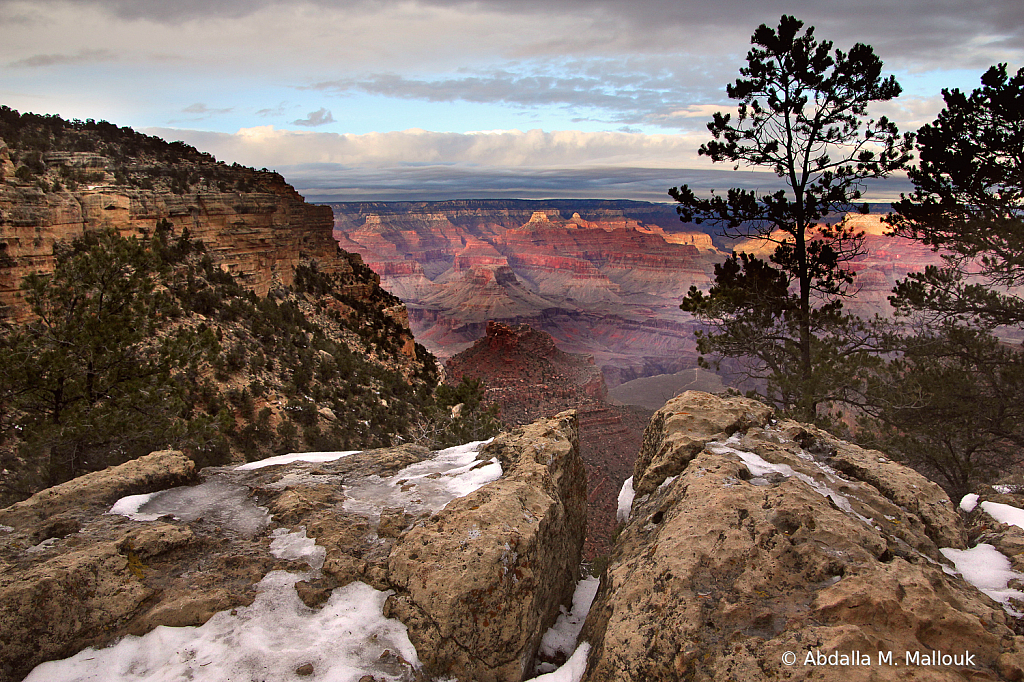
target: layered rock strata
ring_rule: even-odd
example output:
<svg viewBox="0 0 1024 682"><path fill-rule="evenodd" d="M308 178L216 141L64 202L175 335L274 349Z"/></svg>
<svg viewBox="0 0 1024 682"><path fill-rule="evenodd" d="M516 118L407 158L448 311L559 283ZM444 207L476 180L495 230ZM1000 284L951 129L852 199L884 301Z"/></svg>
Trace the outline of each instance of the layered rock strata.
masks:
<svg viewBox="0 0 1024 682"><path fill-rule="evenodd" d="M648 429L634 471L635 498L581 637L592 645L585 680L767 680L988 679L1019 680L1024 674L1024 639L1014 631L1020 624L997 604L955 574L938 549L964 547L965 533L955 509L938 486L875 451L863 450L808 426L789 421L774 422L770 408L750 400L687 391L658 410Z"/></svg>
<svg viewBox="0 0 1024 682"><path fill-rule="evenodd" d="M0 680L20 680L40 662L69 656L88 646L105 647L127 634L141 635L161 626L203 625L215 614L250 605L256 597L255 586L272 570L302 571L312 567L273 548L281 534L314 537L323 565L294 587L307 610L321 609L335 590L356 581L391 593L384 611L406 623L410 640L417 646L422 669L385 651L373 671L390 679L413 680L449 678L519 682L532 661L543 633L572 597L586 525L586 485L579 454L576 414L566 413L501 436L479 453L473 470L501 463L503 475L435 512L424 508L429 484L443 484L453 474L439 473L417 479L406 467L429 464L435 455L422 448L408 446L351 454L329 462L294 462L254 468L207 468L195 475L188 459L173 451L157 453L41 493L0 513ZM196 485L167 492L180 502L177 511L146 521L106 512L117 497L198 481ZM317 674L317 660L295 662L300 675Z"/></svg>
<svg viewBox="0 0 1024 682"><path fill-rule="evenodd" d="M696 362L691 317L678 309L678 299L692 283L706 288L715 263L723 258L706 233L681 232L675 213L658 205L585 206L583 201L563 209L538 203L440 202L434 208L410 205L407 214L392 205L336 205L335 235L343 247L361 254L368 265L381 275L384 285L409 305L411 323L419 341L442 359L459 352L485 333L486 321L494 319L511 324L527 323L552 335L570 351L589 354L617 380L625 367L629 379L637 371L645 374L676 371Z"/></svg>
<svg viewBox="0 0 1024 682"><path fill-rule="evenodd" d="M629 475L650 411L611 405L606 401L608 391L602 374L591 356L563 352L550 335L526 325L511 325L489 320L485 336L446 362L447 381L455 385L464 377L480 379L485 387L484 401L499 405L503 422L507 424L524 424L571 408L579 412L580 448L586 469L588 485L588 532L584 556L591 559L607 552L615 525L616 497L621 482Z"/></svg>
<svg viewBox="0 0 1024 682"><path fill-rule="evenodd" d="M179 160L175 166L142 158L133 159L132 172L164 174L178 172L200 179L186 191L173 191L160 177L147 189L125 185L116 178L123 162L104 155L82 152L53 152L45 155L45 173L38 182L22 181L6 170L0 174L0 306L7 306L14 320L23 321L28 315L18 291L23 277L32 272L52 271L55 243L73 241L87 230L111 229L125 236L152 235L159 224L172 226L175 236L187 230L192 238L202 240L213 261L259 295L266 295L273 285L292 285L295 265L315 259L323 272L340 276L348 288L343 293L366 299L379 281L366 281L360 256L341 252L332 236L333 216L329 207L309 204L279 174L217 163L192 149L193 160ZM87 169L93 179L89 185L42 189L67 174ZM227 180L245 189L230 192ZM0 139L0 149L8 150Z"/></svg>

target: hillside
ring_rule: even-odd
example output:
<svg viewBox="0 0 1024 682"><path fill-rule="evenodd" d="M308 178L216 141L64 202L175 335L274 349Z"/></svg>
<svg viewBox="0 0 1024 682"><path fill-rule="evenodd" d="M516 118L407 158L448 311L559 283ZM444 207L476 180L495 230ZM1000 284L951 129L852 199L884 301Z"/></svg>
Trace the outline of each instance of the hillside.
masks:
<svg viewBox="0 0 1024 682"><path fill-rule="evenodd" d="M10 501L73 476L165 447L183 449L202 465L257 459L282 452L384 446L443 432L446 424L424 425L448 407L435 404L436 364L412 338L406 310L356 254L341 251L332 237L331 210L307 204L278 174L222 163L181 143L170 143L109 124L19 113L3 107L0 111L0 303L5 317L0 334L0 455L3 467L0 498Z"/></svg>

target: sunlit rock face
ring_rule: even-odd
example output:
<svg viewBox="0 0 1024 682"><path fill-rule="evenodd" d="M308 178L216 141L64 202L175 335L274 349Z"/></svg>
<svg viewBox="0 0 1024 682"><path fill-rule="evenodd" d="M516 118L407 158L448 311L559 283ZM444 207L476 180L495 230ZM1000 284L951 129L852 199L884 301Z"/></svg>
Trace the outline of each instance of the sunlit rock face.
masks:
<svg viewBox="0 0 1024 682"><path fill-rule="evenodd" d="M23 319L25 312L16 292L23 276L33 271L47 271L52 268L54 243L80 237L85 230L112 229L126 236L151 235L159 221L168 221L179 236L186 227L193 238L202 240L217 265L230 272L259 295L265 295L275 281L287 285L293 283L294 267L303 259L316 258L324 271L346 276L352 273L354 264L339 256L336 242L332 238L332 218L329 208L308 204L280 175L242 169L231 170L254 184L254 190L243 193L221 191L210 186L181 195L159 188L151 190L125 188L106 181L73 191L43 192L35 187L10 182L0 183L0 239L12 264L0 270L0 303L10 306L13 318ZM115 161L97 156L102 168L112 171ZM192 169L196 174L208 170L201 164Z"/></svg>
<svg viewBox="0 0 1024 682"><path fill-rule="evenodd" d="M725 258L705 232L685 231L671 207L630 202L607 206L602 202L552 202L551 206L537 202L465 201L402 205L395 204L335 205L335 235L342 247L359 254L382 278L382 285L403 299L410 309L410 321L417 339L440 358L450 357L484 335L488 319L514 324L526 323L549 334L568 352L589 354L614 382L651 374L676 371L696 364L692 318L678 309L679 299L692 284L709 287L714 264Z"/></svg>
<svg viewBox="0 0 1024 682"><path fill-rule="evenodd" d="M863 450L809 426L790 421L775 421L769 408L745 398L721 398L692 390L668 402L652 419L634 469L633 490L623 492L623 513L629 518L618 540L581 638L592 646L585 680L645 680L891 679L892 671L906 672L910 679L962 680L977 675L1015 681L1024 671L1024 639L1014 615L960 577L942 550L963 550L968 536L953 505L937 485L875 451ZM935 651L964 658L965 651L973 655L972 664L907 665L906 651L932 657Z"/></svg>
<svg viewBox="0 0 1024 682"><path fill-rule="evenodd" d="M173 677L222 680L261 667L272 677L362 675L410 681L456 675L461 679L521 681L531 667L545 630L556 621L560 605L571 603L586 525L586 480L579 454L576 413L565 413L486 443L470 444L435 453L411 445L370 451L289 455L233 467L208 468L198 473L182 453L167 451L79 479L0 511L0 680L20 680L39 663L70 657L87 647L98 647L34 673L32 680L77 679L94 668L107 679L134 679L124 670L156 670ZM105 649L125 635L146 636ZM193 628L187 631L155 630L160 626Z"/></svg>

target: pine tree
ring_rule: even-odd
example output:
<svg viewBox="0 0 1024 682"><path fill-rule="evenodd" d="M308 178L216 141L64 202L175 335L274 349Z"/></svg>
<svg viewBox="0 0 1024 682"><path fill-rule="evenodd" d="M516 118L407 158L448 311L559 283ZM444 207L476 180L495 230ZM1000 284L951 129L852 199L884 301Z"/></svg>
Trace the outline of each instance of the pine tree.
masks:
<svg viewBox="0 0 1024 682"><path fill-rule="evenodd" d="M909 158L910 136L900 136L894 123L885 118L868 119L867 105L896 98L902 90L893 77L882 78L882 62L868 45L856 44L847 52L832 49L832 42L816 40L813 28L790 16L783 16L777 29L762 25L755 31L742 76L726 88L728 96L739 101L735 123L731 114L716 113L708 127L714 138L698 151L716 162L771 169L788 187L770 194L736 188L701 199L686 185L669 190L682 220L715 223L723 235L734 238L756 238L777 245L769 261L735 256L716 270L716 284L707 295L692 287L681 306L713 327L700 339L701 352L746 359L750 374L768 381L768 396L807 420L818 416L820 404L831 400L834 386L845 383L841 374L864 343L858 323L842 314L842 300L854 275L843 265L858 254L863 237L842 225L822 226L829 216L848 213L860 199L865 180L880 178L904 167Z"/></svg>
<svg viewBox="0 0 1024 682"><path fill-rule="evenodd" d="M1024 463L1024 360L1020 348L998 340L999 325L1024 326L1024 299L1012 288L1024 284L1024 68L1011 78L1003 65L996 65L982 75L982 87L967 95L957 90L943 90L946 105L935 121L918 132L919 165L908 172L916 191L893 206L897 213L889 219L897 233L943 251L944 266L930 267L899 282L890 300L907 325L906 331L889 339L896 358L879 367L867 382L864 410L871 418L863 421L870 441L939 480L955 499L980 483L988 482Z"/></svg>

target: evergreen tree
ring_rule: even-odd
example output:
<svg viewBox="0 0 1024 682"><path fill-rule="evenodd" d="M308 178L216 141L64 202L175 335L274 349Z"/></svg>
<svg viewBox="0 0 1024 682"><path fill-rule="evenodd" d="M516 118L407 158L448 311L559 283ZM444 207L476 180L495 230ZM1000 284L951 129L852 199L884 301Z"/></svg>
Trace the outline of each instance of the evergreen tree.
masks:
<svg viewBox="0 0 1024 682"><path fill-rule="evenodd" d="M768 381L770 396L803 418L814 419L843 378L836 376L864 343L855 321L842 314L842 299L854 276L843 264L858 254L862 237L843 225L821 226L830 215L848 213L860 198L865 181L902 169L909 159L910 136L900 136L895 125L886 118L868 119L867 105L897 97L902 90L893 77L881 77L882 62L868 45L855 44L850 51L832 50L832 42L815 40L812 29L791 16L783 16L777 29L762 25L755 31L742 76L726 88L728 96L739 101L737 115L716 113L708 127L714 138L698 151L716 162L771 169L788 187L770 194L736 188L701 199L686 185L669 190L682 220L715 223L723 235L734 238L757 238L777 245L769 261L736 256L716 270L716 286L707 295L692 287L681 307L712 325L713 331L700 339L700 351L731 357L746 357L750 373Z"/></svg>
<svg viewBox="0 0 1024 682"><path fill-rule="evenodd" d="M928 311L944 318L970 319L996 325L1024 325L1024 299L1007 288L1024 284L1024 68L1010 78L1004 64L991 67L981 78L982 87L967 95L956 89L943 91L945 107L934 122L921 128L918 134L919 165L908 173L915 186L915 192L894 205L895 214L890 220L895 233L944 250L945 267L931 267L898 284L892 304L905 311Z"/></svg>
<svg viewBox="0 0 1024 682"><path fill-rule="evenodd" d="M22 434L21 454L45 484L52 485L84 472L131 459L185 437L185 431L203 431L202 419L187 423L180 418L187 413L184 371L197 362L214 340L183 330L169 334L160 327L175 310L173 299L157 287L161 274L159 261L145 243L110 232L88 233L69 246L56 249L54 272L48 275L32 274L25 278L22 289L36 319L23 327L11 329L2 339L5 358L0 367L10 409Z"/></svg>
<svg viewBox="0 0 1024 682"><path fill-rule="evenodd" d="M1024 299L1011 288L1024 283L1024 68L1011 78L1001 64L984 73L981 87L968 96L957 90L943 90L946 105L934 122L918 131L919 165L908 172L916 191L893 206L897 213L889 218L897 233L943 250L944 265L916 273L898 283L890 300L910 330L889 339L896 358L879 367L867 383L864 410L871 418L864 421L870 441L938 479L956 500L978 483L989 482L1024 461L1024 361L1020 349L999 341L995 334L999 325L1024 326Z"/></svg>

